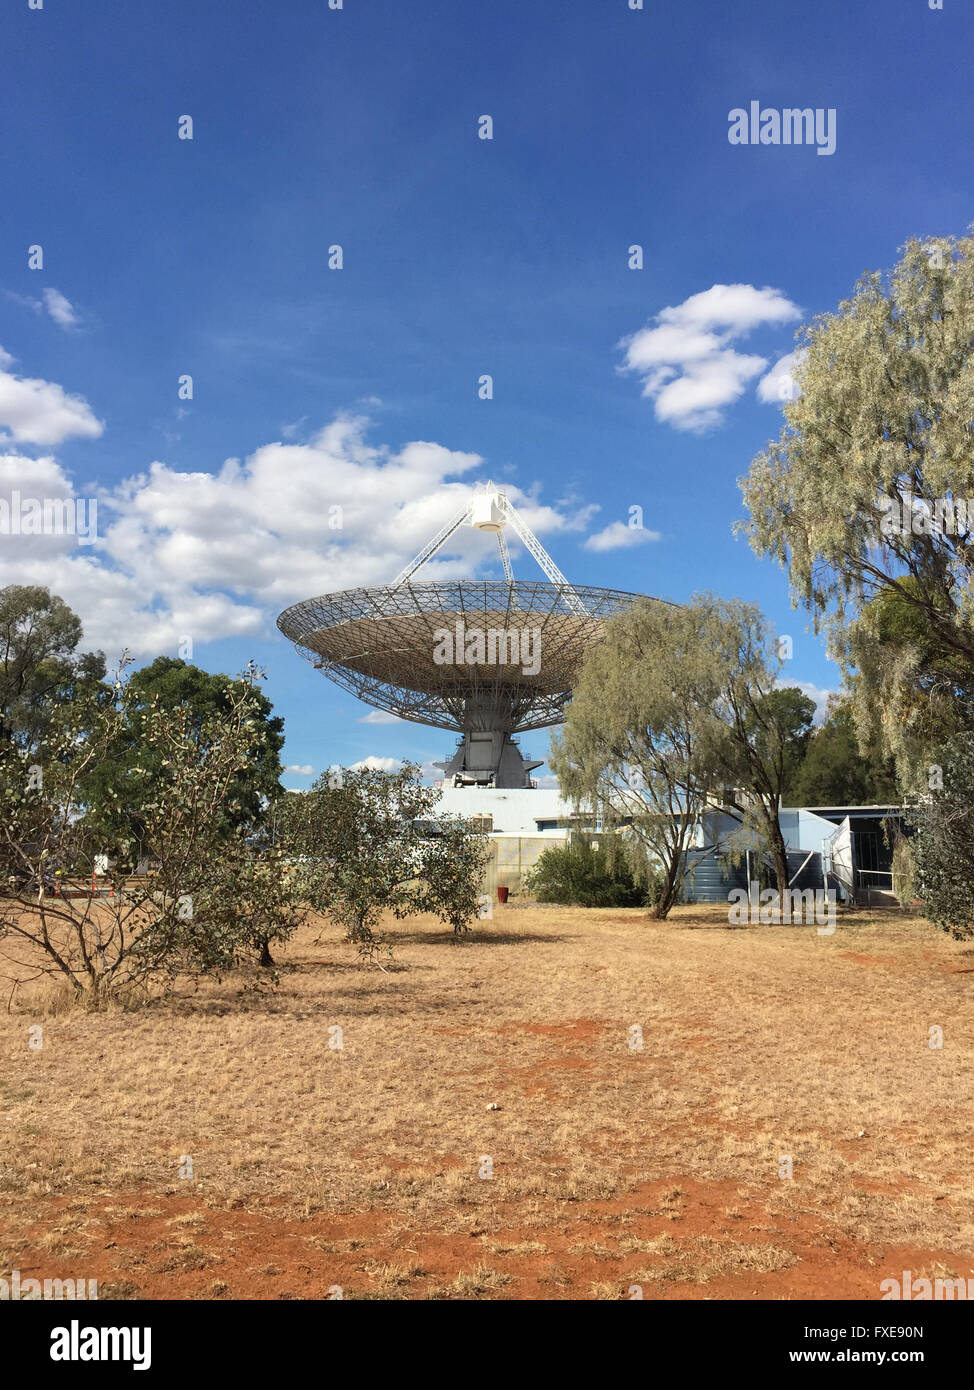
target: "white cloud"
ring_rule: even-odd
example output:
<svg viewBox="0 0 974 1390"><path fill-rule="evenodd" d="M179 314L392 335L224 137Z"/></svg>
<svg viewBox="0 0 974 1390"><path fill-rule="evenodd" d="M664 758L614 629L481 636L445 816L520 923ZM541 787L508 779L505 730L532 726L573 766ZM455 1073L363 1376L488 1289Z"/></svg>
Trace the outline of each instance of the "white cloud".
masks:
<svg viewBox="0 0 974 1390"><path fill-rule="evenodd" d="M314 768L309 764L303 765L288 765L284 768L285 773L306 777L310 777L314 775Z"/></svg>
<svg viewBox="0 0 974 1390"><path fill-rule="evenodd" d="M622 370L636 373L643 381L643 395L653 400L657 419L680 430L702 431L721 423L724 409L742 395L748 383L768 365L765 357L737 352L731 344L758 326L783 324L800 316L800 310L778 290L742 284L714 286L690 297L681 304L664 308L649 325L619 343L626 355Z"/></svg>
<svg viewBox="0 0 974 1390"><path fill-rule="evenodd" d="M555 508L538 506L527 506L523 503L518 504L518 511L527 519L530 515L529 523L533 529L540 529L571 532L584 531L589 524L601 509L601 505L596 503L585 504L577 497L572 496L557 500ZM512 540L513 536L509 533L508 539Z"/></svg>
<svg viewBox="0 0 974 1390"><path fill-rule="evenodd" d="M243 461L231 458L215 473L183 473L157 460L144 472L98 493L98 543L80 548L66 537L8 538L0 549L0 584L42 583L61 595L83 619L86 645L104 650L112 661L124 645L138 658L174 651L185 635L198 644L213 639L276 635L276 613L297 600L327 592L390 582L431 536L457 513L482 473L480 456L417 440L395 450L366 443L366 420L341 416L304 444L268 443ZM496 541L463 527L418 578L467 578L498 566ZM73 482L56 461L9 454L0 486L18 486L25 496L72 495ZM579 514L547 507L509 486L511 498L538 532L571 531ZM340 507L341 528L328 526Z"/></svg>
<svg viewBox="0 0 974 1390"><path fill-rule="evenodd" d="M794 377L807 356L807 349L799 349L780 358L758 384L757 391L758 399L764 403L780 403L794 399L801 393Z"/></svg>
<svg viewBox="0 0 974 1390"><path fill-rule="evenodd" d="M50 287L42 290L42 298L38 299L31 296L21 295L11 291L3 291L7 298L25 307L29 308L38 315L46 313L55 323L68 330L79 326L80 318L75 308L67 298L57 289Z"/></svg>
<svg viewBox="0 0 974 1390"><path fill-rule="evenodd" d="M71 480L52 456L32 458L13 453L0 454L0 498L4 503L4 529L0 536L0 574L3 569L4 558L15 564L36 564L41 566L52 561L56 556L66 557L78 551L76 535L67 530L59 535L19 534L20 525L7 512L17 513L16 494L22 499L18 517L23 517L23 503L28 499L43 502L65 499L71 503L71 517L66 519L77 529L78 510ZM86 498L81 507L82 534L97 527L97 505L91 509Z"/></svg>
<svg viewBox="0 0 974 1390"><path fill-rule="evenodd" d="M371 755L350 765L350 771L372 770L386 772L393 772L402 767L402 760L391 757L379 757Z"/></svg>
<svg viewBox="0 0 974 1390"><path fill-rule="evenodd" d="M78 327L79 319L75 309L68 299L55 288L45 288L42 293L44 307L52 320L60 326L66 328Z"/></svg>
<svg viewBox="0 0 974 1390"><path fill-rule="evenodd" d="M602 552L624 548L631 548L652 541L657 541L662 537L660 532L642 527L632 527L621 521L615 521L600 531L588 537L583 544L584 549L596 552Z"/></svg>
<svg viewBox="0 0 974 1390"><path fill-rule="evenodd" d="M104 424L96 418L87 402L82 397L67 394L60 385L40 379L20 377L9 371L15 360L0 347L0 430L10 431L6 438L20 442L48 446L56 445L71 437L96 438L103 434Z"/></svg>
<svg viewBox="0 0 974 1390"><path fill-rule="evenodd" d="M379 725L398 724L406 722L396 715L388 711L377 709L373 709L367 714L361 717L357 722L373 725Z"/></svg>

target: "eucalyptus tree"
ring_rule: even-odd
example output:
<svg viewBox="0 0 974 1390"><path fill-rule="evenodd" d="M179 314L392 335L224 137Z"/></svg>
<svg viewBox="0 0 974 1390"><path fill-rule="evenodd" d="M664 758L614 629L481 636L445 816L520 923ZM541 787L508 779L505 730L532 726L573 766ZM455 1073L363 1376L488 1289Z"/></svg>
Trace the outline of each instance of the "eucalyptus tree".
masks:
<svg viewBox="0 0 974 1390"><path fill-rule="evenodd" d="M867 273L834 312L821 315L799 332L797 394L785 404L782 435L755 458L741 484L750 519L742 525L757 553L775 557L788 571L794 597L830 635L834 652L843 663L854 693L856 720L864 741L877 725L905 781L947 728L974 724L974 432L974 236L909 242L891 273ZM891 600L902 618L889 624ZM928 722L923 706L935 710Z"/></svg>
<svg viewBox="0 0 974 1390"><path fill-rule="evenodd" d="M744 833L755 832L772 859L778 891L783 895L789 885L787 848L780 822L780 808L786 787L805 752L815 711L814 702L798 688L782 685L783 651L773 629L757 607L739 600L722 600L706 594L697 596L690 610L696 620L702 678L696 689L701 718L706 712L704 752L723 789L723 806L737 813Z"/></svg>
<svg viewBox="0 0 974 1390"><path fill-rule="evenodd" d="M607 841L645 878L657 867L662 879L651 913L665 919L679 895L700 817L717 784L713 764L702 756L710 734L695 694L711 672L711 663L700 642L698 616L689 609L648 600L609 621L602 641L588 654L575 687L563 730L552 738L549 761L563 791L585 817L600 818Z"/></svg>
<svg viewBox="0 0 974 1390"><path fill-rule="evenodd" d="M913 810L915 834L909 843L912 854L916 889L922 901L925 915L942 929L959 939L974 938L974 736L963 732L949 740L943 750L944 763L931 768L926 793L917 797Z"/></svg>
<svg viewBox="0 0 974 1390"><path fill-rule="evenodd" d="M83 636L81 620L63 600L41 585L11 585L0 589L0 740L9 740L21 748L36 753L58 712L87 691L99 691L107 698L107 689L101 685L105 672L104 657L99 653L76 653Z"/></svg>
<svg viewBox="0 0 974 1390"><path fill-rule="evenodd" d="M848 694L832 697L824 722L809 738L804 756L787 786L785 797L790 805L825 806L890 803L899 801L900 796L892 760L880 754L875 736L865 754L860 749Z"/></svg>
<svg viewBox="0 0 974 1390"><path fill-rule="evenodd" d="M702 594L685 607L646 601L608 622L603 639L587 658L568 710L564 732L553 739L550 760L565 793L614 832L624 832L620 842L636 854L635 864L662 870L662 885L653 911L664 918L678 897L701 816L709 806L732 812L743 832L765 847L773 862L779 892L788 887L787 849L778 817L782 793L810 730L815 705L799 690L778 685L782 664L773 630L754 606Z"/></svg>

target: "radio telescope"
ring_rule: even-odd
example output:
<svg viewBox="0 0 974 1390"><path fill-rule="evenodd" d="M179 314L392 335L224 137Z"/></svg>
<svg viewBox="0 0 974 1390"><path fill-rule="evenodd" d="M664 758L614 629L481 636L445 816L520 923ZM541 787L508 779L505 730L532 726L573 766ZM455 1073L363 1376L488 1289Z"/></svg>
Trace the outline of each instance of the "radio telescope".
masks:
<svg viewBox="0 0 974 1390"><path fill-rule="evenodd" d="M587 650L599 639L604 620L642 600L638 594L570 584L504 493L488 482L389 585L353 589L307 599L282 612L277 625L317 669L367 703L413 722L454 730L462 735L452 759L437 764L454 786L531 788L530 772L542 761L525 762L513 734L560 723ZM497 537L505 580L415 582L412 576L465 524ZM515 580L503 531L509 524L547 577L547 582Z"/></svg>

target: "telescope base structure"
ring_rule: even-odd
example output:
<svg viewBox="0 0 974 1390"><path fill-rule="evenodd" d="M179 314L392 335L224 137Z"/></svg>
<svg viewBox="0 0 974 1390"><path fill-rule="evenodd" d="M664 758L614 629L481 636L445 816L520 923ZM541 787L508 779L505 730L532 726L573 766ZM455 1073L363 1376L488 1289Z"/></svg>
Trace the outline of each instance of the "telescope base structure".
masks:
<svg viewBox="0 0 974 1390"><path fill-rule="evenodd" d="M543 760L526 761L509 733L502 730L471 730L466 732L452 760L433 764L443 769L445 782L456 787L472 786L512 789L527 789L532 787L530 772L542 764Z"/></svg>

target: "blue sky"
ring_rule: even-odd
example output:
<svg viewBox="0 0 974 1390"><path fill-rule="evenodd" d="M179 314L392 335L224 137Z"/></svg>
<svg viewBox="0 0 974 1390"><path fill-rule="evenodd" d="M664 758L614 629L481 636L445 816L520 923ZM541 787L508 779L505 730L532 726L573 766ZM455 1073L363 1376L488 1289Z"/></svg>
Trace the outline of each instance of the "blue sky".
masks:
<svg viewBox="0 0 974 1390"><path fill-rule="evenodd" d="M864 270L890 266L906 237L961 233L971 221L974 20L964 0L816 0L748 0L747 4L556 0L343 0L292 0L286 5L131 0L29 10L26 0L4 8L4 208L0 224L0 495L98 497L98 542L82 545L71 536L0 536L0 583L48 583L83 616L89 640L113 658L128 645L140 665L191 636L195 662L235 672L252 656L268 671L267 693L287 721L287 763L319 770L338 760L448 756L452 735L412 725L365 722L369 710L310 670L275 631L276 612L303 596L392 578L478 480L502 481L569 578L682 600L701 588L757 601L795 645L787 676L823 691L839 677L788 596L786 576L731 533L742 512L737 480L782 421L767 379L809 315L834 308ZM730 145L727 115L755 99L765 108L808 107L836 110L836 152L822 157L814 146ZM492 555L471 537L435 569L443 577L494 573ZM656 538L618 549L591 540L635 506ZM328 505L344 507L344 530L328 532ZM524 752L544 756L545 734L525 735ZM628 268L630 245L643 246L644 269ZM193 400L177 398L181 375L193 376ZM329 270L329 245L343 247L343 269ZM493 140L478 139L478 118L492 116ZM477 397L483 373L494 378L493 400ZM177 138L182 115L193 117L193 140ZM28 247L40 245L44 267L28 269ZM517 572L533 578L533 561L521 553Z"/></svg>

